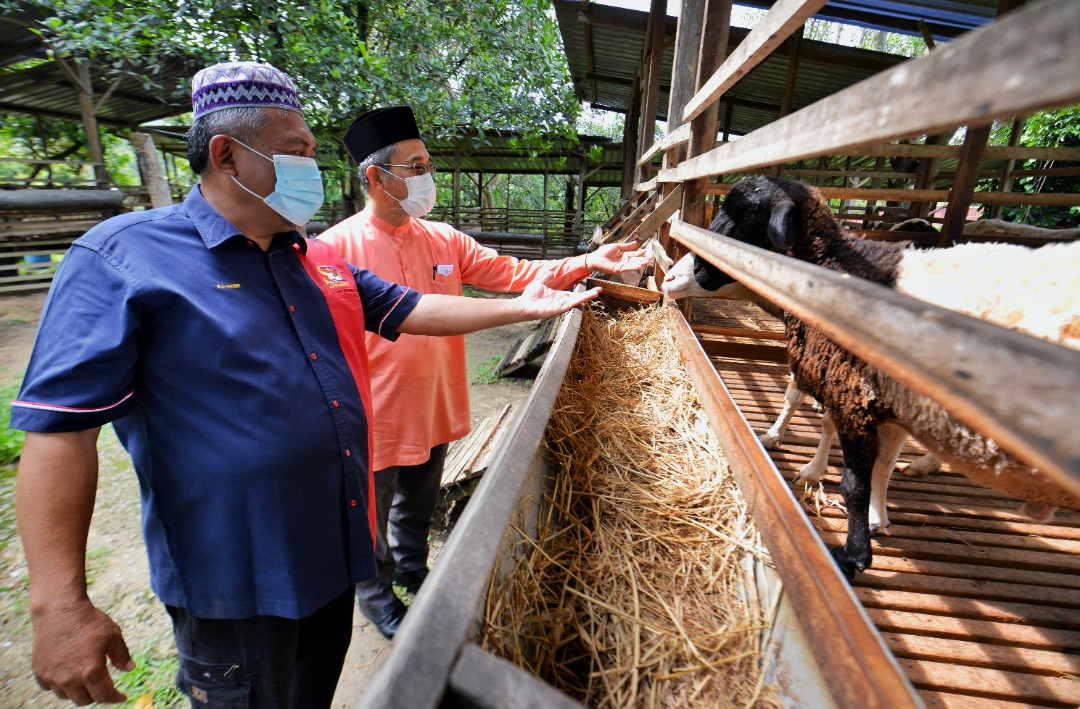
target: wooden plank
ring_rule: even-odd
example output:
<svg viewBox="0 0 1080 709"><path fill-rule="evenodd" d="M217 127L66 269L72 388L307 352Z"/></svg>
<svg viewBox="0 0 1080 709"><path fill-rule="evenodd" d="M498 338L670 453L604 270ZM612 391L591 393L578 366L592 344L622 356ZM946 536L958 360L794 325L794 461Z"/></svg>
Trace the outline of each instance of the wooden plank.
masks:
<svg viewBox="0 0 1080 709"><path fill-rule="evenodd" d="M919 135L939 133L959 125L985 125L994 119L1025 115L1042 108L1080 101L1080 73L1074 70L1080 63L1080 4L1072 0L1048 0L1015 11L982 28L966 33L942 48L917 59L911 59L725 145L659 173L659 181L683 181L826 154L841 153L861 146Z"/></svg>
<svg viewBox="0 0 1080 709"><path fill-rule="evenodd" d="M789 36L826 4L827 0L777 0L767 14L735 49L727 59L709 78L688 103L683 112L682 120L689 121L695 118L722 96L724 92L736 83L752 69L767 58Z"/></svg>
<svg viewBox="0 0 1080 709"><path fill-rule="evenodd" d="M652 145L642 156L637 163L639 167L650 162L655 155L661 151L673 148L690 140L690 123L685 123L666 134L663 138Z"/></svg>
<svg viewBox="0 0 1080 709"><path fill-rule="evenodd" d="M1015 583L1022 580L1024 587L1035 586L1043 586L1053 589L1068 589L1072 597L1067 599L1067 604L1074 604L1080 588L1080 576L1068 573L1059 573L1025 570L1021 580L1014 569L982 565L975 563L954 563L884 555L879 558L875 558L873 568L866 573L873 575L889 572L896 573L924 574L948 578L960 578L981 581L994 581L1004 583Z"/></svg>
<svg viewBox="0 0 1080 709"><path fill-rule="evenodd" d="M475 709L501 709L512 706L518 709L584 709L583 705L510 662L487 652L475 644L469 643L463 647L449 679L448 695L440 704L444 706L463 706Z"/></svg>
<svg viewBox="0 0 1080 709"><path fill-rule="evenodd" d="M602 279L589 277L585 283L586 288L602 287L601 298L615 307L636 307L656 304L660 301L661 293L650 289L640 288Z"/></svg>
<svg viewBox="0 0 1080 709"><path fill-rule="evenodd" d="M1069 678L1036 676L1027 674L968 667L957 665L908 659L898 659L914 684L919 687L948 692L965 692L992 699L1048 704L1055 706L1072 706L1080 704L1080 681Z"/></svg>
<svg viewBox="0 0 1080 709"><path fill-rule="evenodd" d="M691 325L692 330L697 336L708 335L749 337L786 342L786 335L782 330L778 331L770 330L761 330L739 327L726 327L706 325Z"/></svg>
<svg viewBox="0 0 1080 709"><path fill-rule="evenodd" d="M1072 631L1080 630L1080 622L1075 611L1070 609L1058 609L1039 605L958 598L857 587L853 590L866 608L886 608L897 611L906 611L974 620L1041 626Z"/></svg>
<svg viewBox="0 0 1080 709"><path fill-rule="evenodd" d="M635 240L642 243L654 236L661 225L680 209L683 193L683 186L679 185L673 190L667 194L651 213L623 240L626 241Z"/></svg>
<svg viewBox="0 0 1080 709"><path fill-rule="evenodd" d="M670 234L768 300L823 332L830 339L911 389L933 399L965 425L992 438L998 445L1035 467L1055 483L1080 498L1080 436L1076 436L1073 423L1080 415L1080 351L1072 350L904 296L882 286L745 244L674 219Z"/></svg>
<svg viewBox="0 0 1080 709"><path fill-rule="evenodd" d="M829 200L874 200L912 202L947 202L951 194L949 190L836 187L816 187L822 196ZM1035 204L1045 206L1075 206L1080 204L1080 193L1045 193L1001 192L979 191L972 194L972 204L1013 206L1018 205ZM706 194L715 195L727 195L734 183L709 183L706 188ZM744 171L753 174L759 174L760 171Z"/></svg>
<svg viewBox="0 0 1080 709"><path fill-rule="evenodd" d="M916 573L899 572L873 568L856 580L861 588L873 588L885 591L901 591L997 601L1054 605L1059 608L1070 608L1080 611L1080 595L1074 587L1066 589L1024 584L1022 575L1018 574L1008 581L991 581L979 579L941 577L930 575L922 569L916 568ZM953 565L954 570L960 565Z"/></svg>
<svg viewBox="0 0 1080 709"><path fill-rule="evenodd" d="M1075 652L1080 646L1080 632L1050 627L1040 627L1015 623L963 618L893 609L868 607L865 611L882 632L898 632L980 642L1005 646L1040 649L1057 652Z"/></svg>
<svg viewBox="0 0 1080 709"><path fill-rule="evenodd" d="M499 450L424 585L437 589L452 589L452 592L418 594L394 639L393 648L370 681L357 707L436 707L443 696L456 660L474 629L507 526L521 503L521 496L535 470L542 436L569 364L580 324L581 312L575 309L561 317L557 342L505 437L506 444Z"/></svg>
<svg viewBox="0 0 1080 709"><path fill-rule="evenodd" d="M814 531L751 431L741 421L736 407L679 310L669 307L669 321L704 408L785 586L795 608L814 609L800 616L804 631L817 657L832 659L821 667L830 690L839 706L918 706L918 702L908 682L873 628Z"/></svg>
<svg viewBox="0 0 1080 709"><path fill-rule="evenodd" d="M1067 653L1033 649L1010 647L958 640L886 632L882 634L893 653L899 658L927 660L1047 676L1059 676L1066 673L1080 677L1080 657Z"/></svg>
<svg viewBox="0 0 1080 709"><path fill-rule="evenodd" d="M1080 573L1080 557L1029 550L982 547L943 541L908 540L895 537L879 535L871 539L874 554L890 555L959 563L975 562L1009 568L1073 574ZM837 546L844 541L844 534L832 532L821 532L826 544ZM1080 613L1076 621L1080 622Z"/></svg>
<svg viewBox="0 0 1080 709"><path fill-rule="evenodd" d="M918 694L922 699L925 706L929 709L937 709L944 706L950 709L1030 709L1031 705L1026 702L1015 702L995 700L982 697L943 692L920 690Z"/></svg>

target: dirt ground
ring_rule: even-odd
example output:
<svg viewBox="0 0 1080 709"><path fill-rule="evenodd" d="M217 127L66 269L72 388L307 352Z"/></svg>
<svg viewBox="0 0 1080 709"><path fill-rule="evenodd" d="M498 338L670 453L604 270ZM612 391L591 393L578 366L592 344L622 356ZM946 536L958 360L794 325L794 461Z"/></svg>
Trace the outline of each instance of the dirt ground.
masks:
<svg viewBox="0 0 1080 709"><path fill-rule="evenodd" d="M150 591L146 556L141 535L138 487L130 462L109 427L105 427L99 446L100 456L99 489L88 546L88 569L91 598L120 624L133 655L164 657L172 652L171 626L163 608ZM72 703L55 699L39 690L30 671L31 636L26 605L26 567L22 549L10 523L0 528L0 709L19 707L72 707ZM0 298L0 387L18 384L28 360L44 298L44 293ZM372 674L391 650L391 645L360 614L356 612L353 640L334 702L335 709L355 706ZM521 323L467 335L467 358L470 374L487 369L533 326ZM532 380L508 379L487 383L473 383L470 387L473 423L497 412L505 403L519 403L526 396ZM0 478L0 518L12 520L12 478ZM431 562L435 563L442 539L434 540ZM129 693L129 702L138 697Z"/></svg>

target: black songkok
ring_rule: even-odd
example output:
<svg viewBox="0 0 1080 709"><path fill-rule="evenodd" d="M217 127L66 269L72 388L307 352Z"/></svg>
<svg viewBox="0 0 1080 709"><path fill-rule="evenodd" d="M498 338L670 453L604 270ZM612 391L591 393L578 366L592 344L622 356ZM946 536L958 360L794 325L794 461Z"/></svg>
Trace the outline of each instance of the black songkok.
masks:
<svg viewBox="0 0 1080 709"><path fill-rule="evenodd" d="M353 122L344 135L343 142L347 151L354 161L359 164L377 150L401 141L421 138L411 107L407 106L390 106L365 112Z"/></svg>

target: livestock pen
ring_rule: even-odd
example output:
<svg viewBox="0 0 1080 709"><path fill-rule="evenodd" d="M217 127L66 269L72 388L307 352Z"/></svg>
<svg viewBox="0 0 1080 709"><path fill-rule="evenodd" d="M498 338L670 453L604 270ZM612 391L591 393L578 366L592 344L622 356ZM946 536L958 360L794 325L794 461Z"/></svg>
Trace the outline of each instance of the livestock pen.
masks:
<svg viewBox="0 0 1080 709"><path fill-rule="evenodd" d="M606 224L597 241L658 238L672 255L691 250L946 410L1074 494L1080 489L1080 440L1073 425L1080 411L1080 354L929 306L891 291L722 239L704 230L717 199L740 177L751 174L793 177L816 183L842 220L866 238L891 238L878 228L911 216L929 216L941 224L940 244L960 241L970 205L1080 204L1077 193L1029 194L1008 189L1018 159L1078 161L1075 150L986 145L993 120L1018 121L1034 110L1080 102L1080 4L1066 0L970 3L1001 17L801 108L796 100L801 26L825 7L825 0L777 0L764 18L728 52L731 2L684 1L675 37L665 139L651 143L665 40L665 1L653 2L646 48L628 107L627 167L623 208ZM1061 511L1050 523L1036 523L1019 515L1020 503L969 483L946 468L926 478L894 481L889 501L890 529L873 540L875 564L848 584L826 550L841 541L845 515L837 496L839 452L834 451L822 489L804 491L792 481L813 450L817 415L805 408L794 418L795 442L768 454L756 439L781 409L787 369L781 322L743 301L695 301L682 309L665 305L664 314L700 401L766 548L785 606L775 628L790 640L777 646L777 696L788 706L1076 706L1080 699L1080 515ZM390 655L361 701L361 706L573 706L575 701L479 647L490 581L509 572L512 521L535 518L552 473L539 445L573 353L580 315L566 318L528 403L517 414L473 501L405 621ZM731 138L745 103L722 99L758 65L787 66L779 117ZM608 298L647 302L662 273L640 290L611 286ZM997 191L976 191L976 181L988 173L1002 176ZM600 45L603 23L583 21L589 42ZM937 136L965 126L963 145L948 145ZM892 158L914 160L899 176L882 168ZM653 175L653 158L663 153L663 166ZM917 9L933 2L892 3ZM788 682L806 690L784 694ZM911 444L905 461L922 451Z"/></svg>

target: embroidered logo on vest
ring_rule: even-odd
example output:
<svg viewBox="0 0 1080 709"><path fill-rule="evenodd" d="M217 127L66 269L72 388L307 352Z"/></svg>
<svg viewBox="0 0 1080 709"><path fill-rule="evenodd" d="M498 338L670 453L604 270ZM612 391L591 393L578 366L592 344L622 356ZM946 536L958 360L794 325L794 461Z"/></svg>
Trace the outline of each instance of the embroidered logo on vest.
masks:
<svg viewBox="0 0 1080 709"><path fill-rule="evenodd" d="M323 279L326 286L332 289L336 288L347 287L349 282L342 274L339 269L331 265L321 265L316 268Z"/></svg>

